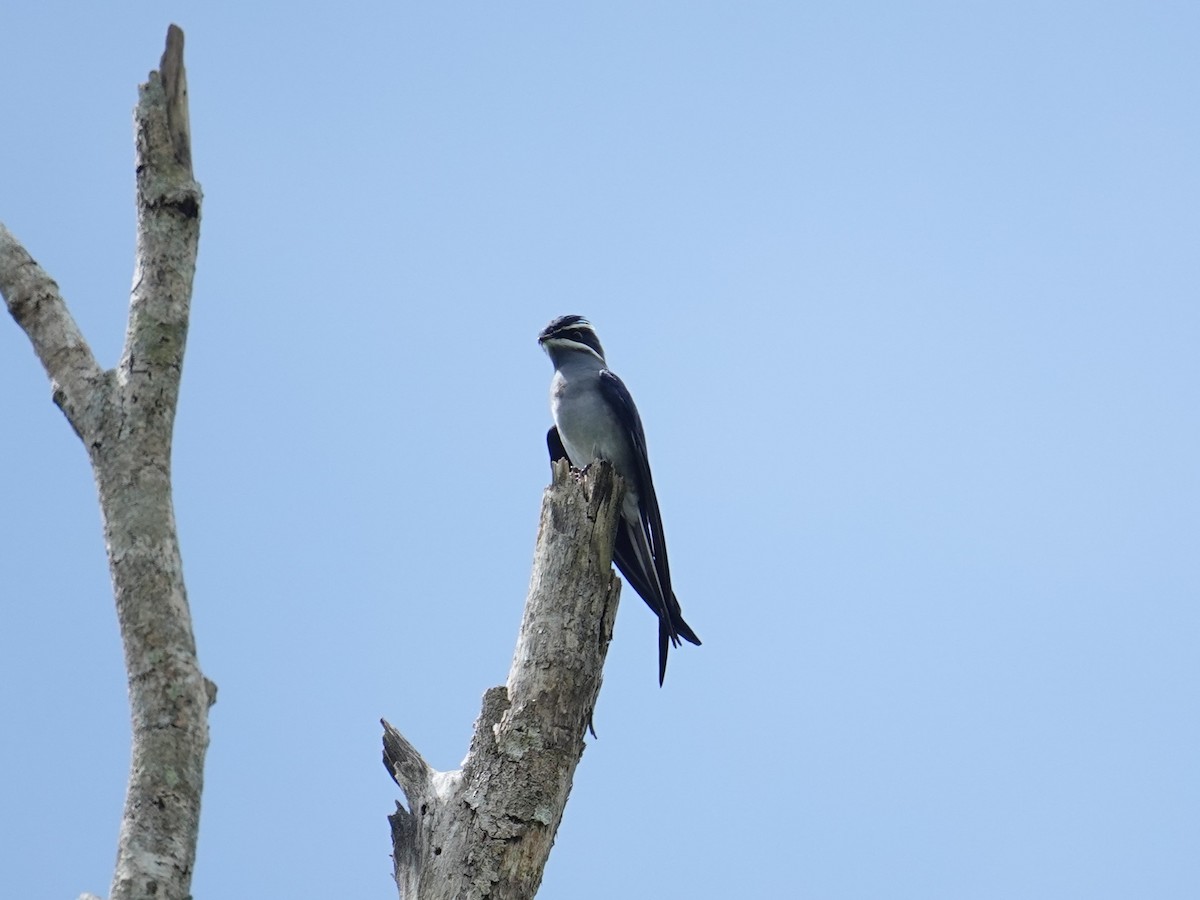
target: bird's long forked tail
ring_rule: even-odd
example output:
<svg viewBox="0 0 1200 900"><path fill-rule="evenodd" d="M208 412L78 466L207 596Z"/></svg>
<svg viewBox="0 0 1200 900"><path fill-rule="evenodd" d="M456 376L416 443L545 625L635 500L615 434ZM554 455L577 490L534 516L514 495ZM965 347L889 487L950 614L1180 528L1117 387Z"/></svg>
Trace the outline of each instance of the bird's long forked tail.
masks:
<svg viewBox="0 0 1200 900"><path fill-rule="evenodd" d="M659 616L659 676L660 688L664 682L669 648L671 644L677 647L681 646L680 637L696 646L700 646L702 642L690 627L683 619L677 602L672 595L672 604L674 608L671 612L670 624L663 616Z"/></svg>
<svg viewBox="0 0 1200 900"><path fill-rule="evenodd" d="M659 619L659 675L660 687L664 682L670 646L681 646L681 638L697 646L701 645L700 639L682 617L680 605L672 590L669 599L663 598L657 582L645 566L640 564L627 523L623 521L618 527L614 547L613 560L624 579L643 599Z"/></svg>

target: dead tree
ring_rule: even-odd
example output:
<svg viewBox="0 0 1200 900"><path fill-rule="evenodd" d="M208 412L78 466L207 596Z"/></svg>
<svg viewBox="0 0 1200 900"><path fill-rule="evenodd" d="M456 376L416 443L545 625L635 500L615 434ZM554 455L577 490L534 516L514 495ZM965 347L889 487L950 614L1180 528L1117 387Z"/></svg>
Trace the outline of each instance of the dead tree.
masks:
<svg viewBox="0 0 1200 900"><path fill-rule="evenodd" d="M507 684L486 691L467 756L457 772L434 772L409 742L385 721L384 763L406 795L407 809L399 804L392 817L395 875L402 900L528 900L536 893L568 796L601 683L601 672L611 635L621 587L610 565L624 487L608 463L595 463L579 478L563 460L555 464L553 481L544 496L530 588Z"/></svg>
<svg viewBox="0 0 1200 900"><path fill-rule="evenodd" d="M181 900L189 896L198 833L204 759L208 743L207 713L216 692L199 667L184 583L171 494L171 442L184 353L199 234L201 191L193 177L182 30L171 25L160 66L140 88L135 114L137 177L137 238L134 275L123 354L114 369L100 367L53 281L6 228L0 225L0 290L13 317L26 334L52 382L52 397L86 448L97 485L128 678L132 728L132 758L111 894L112 900L155 897L161 900Z"/></svg>

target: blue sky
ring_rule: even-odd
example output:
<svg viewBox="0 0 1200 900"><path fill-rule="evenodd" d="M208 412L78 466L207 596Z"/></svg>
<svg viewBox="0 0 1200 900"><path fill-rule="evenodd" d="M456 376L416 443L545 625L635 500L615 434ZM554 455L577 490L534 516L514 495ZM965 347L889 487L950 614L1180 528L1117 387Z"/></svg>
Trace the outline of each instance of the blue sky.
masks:
<svg viewBox="0 0 1200 900"><path fill-rule="evenodd" d="M195 896L393 897L386 817L399 793L381 767L378 718L389 718L441 769L458 766L485 688L504 682L525 595L542 488L549 365L534 339L553 315L589 315L645 418L679 599L705 646L674 652L664 689L657 688L653 617L631 592L622 604L595 723L540 897L1189 898L1200 895L1200 474L1200 251L1200 8L1186 3L636 4L360 4L23 5L6 10L0 216L58 281L100 360L115 363L124 329L134 237L131 107L172 20L185 28L196 170L205 192L201 247L174 462L176 504L202 665L217 684ZM124 676L91 475L22 333L0 323L0 579L1 839L8 892L32 900L108 891L129 750Z"/></svg>

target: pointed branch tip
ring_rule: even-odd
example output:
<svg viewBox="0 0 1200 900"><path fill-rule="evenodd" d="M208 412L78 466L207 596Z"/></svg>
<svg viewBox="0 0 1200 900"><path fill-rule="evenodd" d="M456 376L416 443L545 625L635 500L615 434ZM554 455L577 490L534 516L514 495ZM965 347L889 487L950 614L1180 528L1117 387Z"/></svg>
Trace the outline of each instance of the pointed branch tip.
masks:
<svg viewBox="0 0 1200 900"><path fill-rule="evenodd" d="M175 59L182 60L182 56L184 47L184 31L177 25L173 23L169 25L166 40L166 46L163 56L164 64L169 56Z"/></svg>
<svg viewBox="0 0 1200 900"><path fill-rule="evenodd" d="M380 720L384 729L383 744L383 760L385 767L393 779L402 789L411 802L428 794L430 789L430 783L435 773L412 744L386 720Z"/></svg>
<svg viewBox="0 0 1200 900"><path fill-rule="evenodd" d="M184 46L184 33L177 25L171 24L168 29L165 49L161 58L159 70L167 103L167 116L171 140L176 160L190 172L192 168L190 138L190 123L187 99L187 79L183 60Z"/></svg>

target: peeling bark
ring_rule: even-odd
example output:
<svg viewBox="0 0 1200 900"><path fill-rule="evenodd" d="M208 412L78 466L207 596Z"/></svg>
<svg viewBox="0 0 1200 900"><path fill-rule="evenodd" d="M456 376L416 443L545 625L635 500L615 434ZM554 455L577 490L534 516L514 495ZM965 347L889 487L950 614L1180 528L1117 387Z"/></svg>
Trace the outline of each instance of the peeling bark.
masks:
<svg viewBox="0 0 1200 900"><path fill-rule="evenodd" d="M53 398L85 445L97 483L112 581L125 653L133 733L131 766L110 900L182 900L189 897L198 830L205 753L208 742L207 713L217 691L199 668L185 589L171 493L171 441L185 346L199 233L201 191L192 174L182 30L171 25L160 67L140 89L135 115L137 155L137 250L124 352L115 369L101 370L53 281L0 224L0 288L11 314L28 336L53 385Z"/></svg>
<svg viewBox="0 0 1200 900"><path fill-rule="evenodd" d="M531 583L507 685L487 690L461 770L437 773L399 732L384 721L384 763L409 801L391 816L396 880L402 900L528 900L536 893L568 796L598 695L621 586L611 570L611 555L624 487L609 464L596 461L582 476L570 470L565 460L555 464L553 481L544 496Z"/></svg>

